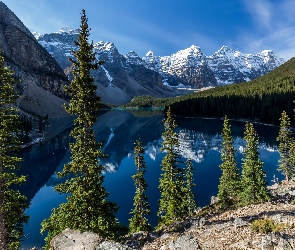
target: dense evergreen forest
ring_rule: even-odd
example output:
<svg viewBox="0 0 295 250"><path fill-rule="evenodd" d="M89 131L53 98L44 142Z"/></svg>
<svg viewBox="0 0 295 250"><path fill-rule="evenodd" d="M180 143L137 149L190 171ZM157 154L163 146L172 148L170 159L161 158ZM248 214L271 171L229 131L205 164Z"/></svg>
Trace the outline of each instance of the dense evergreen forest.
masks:
<svg viewBox="0 0 295 250"><path fill-rule="evenodd" d="M295 99L295 58L292 58L284 64L264 76L248 82L223 86L174 98L154 98L145 96L143 97L134 98L131 103L125 105L124 107L163 107L171 105L171 109L173 114L181 116L206 117L220 118L226 115L232 119L245 119L265 123L270 123L278 125L280 116L284 109L291 118L294 114L293 110L294 106L293 102Z"/></svg>

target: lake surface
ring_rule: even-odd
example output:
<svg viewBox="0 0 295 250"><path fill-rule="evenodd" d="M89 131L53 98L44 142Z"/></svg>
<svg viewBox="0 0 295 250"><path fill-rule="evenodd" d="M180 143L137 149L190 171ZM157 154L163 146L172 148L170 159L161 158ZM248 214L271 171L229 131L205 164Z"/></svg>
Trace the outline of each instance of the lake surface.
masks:
<svg viewBox="0 0 295 250"><path fill-rule="evenodd" d="M134 141L140 136L145 150L145 161L148 167L146 177L149 185L147 191L152 214L149 218L152 225L156 225L159 194L158 187L161 170L161 161L164 155L160 150L162 141L161 135L163 131L163 114L153 114L149 112L139 112L111 111L100 116L94 128L98 140L105 142L104 151L108 156L104 163L108 170L105 174L105 186L110 194L109 199L116 202L120 207L117 216L121 223L128 224L129 214L132 208L134 192L135 192L134 183L131 177L136 171L133 158ZM68 146L70 139L68 135L70 130L67 130L47 142L24 150L22 156L24 160L21 172L28 175L28 181L22 186L22 190L30 200L31 205L27 212L31 217L29 223L25 228L26 236L22 244L22 249L29 249L34 246L41 249L44 243L44 236L40 234L40 223L50 216L52 208L65 201L65 197L53 191L53 187L62 180L56 178L55 172L61 170L64 164L70 161L70 154ZM191 158L195 168L194 177L196 185L194 190L197 196L197 206L204 206L210 203L211 196L216 195L219 179L221 172L219 168L222 138L220 134L223 126L223 121L207 119L188 119L176 119L178 126L177 130L180 138L182 155L183 159ZM277 170L279 155L277 151L277 144L276 139L279 129L275 127L255 124L255 128L260 137L260 158L264 163L264 169L267 175L266 179L271 185L274 176L280 180L284 178ZM245 122L230 121L236 150L238 164L241 165L242 154L245 143L242 138L244 133Z"/></svg>

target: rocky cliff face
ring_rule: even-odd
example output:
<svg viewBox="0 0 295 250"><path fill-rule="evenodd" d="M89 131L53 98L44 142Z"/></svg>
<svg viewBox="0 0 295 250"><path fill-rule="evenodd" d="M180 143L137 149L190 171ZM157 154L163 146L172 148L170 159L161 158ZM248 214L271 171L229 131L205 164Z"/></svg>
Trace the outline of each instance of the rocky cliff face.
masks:
<svg viewBox="0 0 295 250"><path fill-rule="evenodd" d="M16 78L20 79L19 89L20 91L21 97L18 102L20 108L37 114L43 116L49 115L49 117L60 116L65 114L62 107L63 101L62 99L65 95L63 90L63 86L68 83L67 79L60 66L40 44L36 40L32 34L17 17L3 2L0 2L0 46L6 62L15 73Z"/></svg>
<svg viewBox="0 0 295 250"><path fill-rule="evenodd" d="M51 54L59 65L64 71L65 75L69 75L70 71L71 63L68 59L70 57L74 58L70 52L70 51L75 49L74 41L78 39L79 33L80 32L76 29L73 30L69 28L64 28L55 33L42 35L37 33L33 33L33 34L40 44Z"/></svg>

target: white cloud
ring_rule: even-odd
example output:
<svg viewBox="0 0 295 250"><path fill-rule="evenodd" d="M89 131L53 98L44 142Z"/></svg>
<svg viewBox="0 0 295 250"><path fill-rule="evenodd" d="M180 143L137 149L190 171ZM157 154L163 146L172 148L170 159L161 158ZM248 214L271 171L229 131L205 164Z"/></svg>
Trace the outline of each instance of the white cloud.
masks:
<svg viewBox="0 0 295 250"><path fill-rule="evenodd" d="M252 1L244 0L244 2L246 9L251 15L253 23L253 28L251 32L243 30L238 36L238 39L236 43L249 53L256 53L266 49L271 49L278 55L286 60L287 60L295 56L295 21L294 16L295 0L284 0L278 1L262 0Z"/></svg>
<svg viewBox="0 0 295 250"><path fill-rule="evenodd" d="M265 0L256 0L254 1L244 0L244 2L249 13L251 14L253 18L257 23L259 25L265 28L271 28L271 22L273 11L273 6L269 1Z"/></svg>

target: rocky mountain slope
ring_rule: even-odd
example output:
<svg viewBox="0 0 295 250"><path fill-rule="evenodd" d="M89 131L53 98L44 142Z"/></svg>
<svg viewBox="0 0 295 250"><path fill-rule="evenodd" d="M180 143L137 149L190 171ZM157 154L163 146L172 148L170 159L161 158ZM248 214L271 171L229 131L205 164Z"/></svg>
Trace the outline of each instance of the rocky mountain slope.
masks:
<svg viewBox="0 0 295 250"><path fill-rule="evenodd" d="M240 53L242 52L231 50L225 45L211 56L207 56L204 54L199 46L192 45L191 47L177 52L169 56L162 56L164 57L155 56L153 52L149 51L143 59L147 67L160 73L163 77L166 85L177 86L175 85L182 86L182 85L198 89L204 87L244 82L252 80L269 72L280 65L284 63L283 59L276 56L273 51L265 50L255 55Z"/></svg>
<svg viewBox="0 0 295 250"><path fill-rule="evenodd" d="M176 95L175 91L172 90L163 85L161 76L159 73L149 69L140 64L134 63L119 53L114 44L110 42L99 42L94 45L94 49L97 54L97 60L104 60L105 62L93 75L97 88L97 94L101 97L103 102L119 105L123 104L131 100L134 96L143 95L151 95L156 97L171 96ZM78 35L78 31L67 28L68 29L63 29L55 33L42 35L35 33L34 34L39 43L52 55L64 70L67 75L71 78L71 64L67 58L72 56L70 52L71 49L77 49L74 45L74 40L77 40Z"/></svg>
<svg viewBox="0 0 295 250"><path fill-rule="evenodd" d="M7 64L15 73L15 77L21 81L18 85L18 89L20 96L18 103L19 107L24 110L44 117L48 114L49 117L58 117L66 115L62 105L65 101L60 98L64 98L63 86L68 83L67 77L59 65L51 56L36 40L32 34L17 17L4 3L0 1L0 48Z"/></svg>
<svg viewBox="0 0 295 250"><path fill-rule="evenodd" d="M113 103L121 104L130 100L132 96L148 94L154 96L161 96L161 97L181 94L180 92L176 93L177 89L172 87L198 89L209 86L213 87L221 85L249 81L265 74L282 64L284 60L275 55L274 51L265 50L255 55L247 54L232 50L225 46L210 56L206 56L202 51L200 47L193 45L187 49L181 50L169 56L157 56L150 50L142 59L136 52L131 51L124 56L120 54L114 44L110 42L99 42L95 44L95 50L97 53L97 58L106 62L100 70L94 74L100 94L103 100ZM70 56L69 49L76 49L72 46L78 35L78 31L67 28L54 33L42 35L35 33L35 36L40 44L53 56L64 70L66 74L70 75L70 63L66 60ZM117 99L110 98L116 94Z"/></svg>
<svg viewBox="0 0 295 250"><path fill-rule="evenodd" d="M268 187L273 197L272 201L263 204L249 205L235 209L231 209L221 213L213 213L207 212L202 215L202 211L208 209L208 206L198 211L195 217L182 221L175 222L171 226L160 232L140 232L127 236L124 244L107 240L93 233L83 232L76 230L67 229L53 239L50 244L52 250L81 249L89 250L96 249L103 249L114 250L121 249L130 250L134 249L153 250L211 250L230 249L234 250L243 249L281 250L286 249L295 249L295 231L294 227L295 219L295 206L289 202L294 198L295 182L293 178L289 183L285 181L279 184L277 183L272 186ZM282 226L277 232L257 232L251 229L251 225L255 220L266 219Z"/></svg>
<svg viewBox="0 0 295 250"><path fill-rule="evenodd" d="M208 64L210 68L214 73L218 84L226 84L243 82L247 81L252 80L266 74L274 69L284 63L283 59L276 56L274 52L270 50L265 50L255 55L241 53L241 52L232 50L226 46L224 46L212 55L206 58Z"/></svg>

